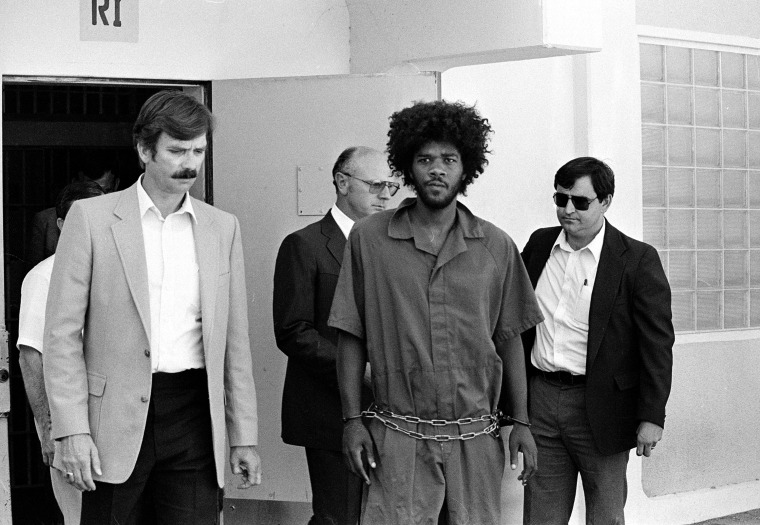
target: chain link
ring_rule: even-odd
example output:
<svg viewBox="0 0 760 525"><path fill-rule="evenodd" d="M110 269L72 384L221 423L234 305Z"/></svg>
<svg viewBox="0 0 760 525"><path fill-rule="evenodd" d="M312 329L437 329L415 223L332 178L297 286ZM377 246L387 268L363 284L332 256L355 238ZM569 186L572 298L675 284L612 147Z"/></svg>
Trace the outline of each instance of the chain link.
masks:
<svg viewBox="0 0 760 525"><path fill-rule="evenodd" d="M455 420L432 419L428 420L413 416L400 415L384 410L372 405L369 409L362 412L362 416L377 419L386 427L392 430L397 431L418 440L430 440L439 442L460 441L466 441L482 435L488 434L495 438L499 438L499 429L498 414L490 414L473 418L469 417ZM397 423L384 418L384 417L396 419L413 424L427 424L436 427L451 425L468 425L473 423L490 421L489 425L480 431L454 435L429 435L400 427Z"/></svg>

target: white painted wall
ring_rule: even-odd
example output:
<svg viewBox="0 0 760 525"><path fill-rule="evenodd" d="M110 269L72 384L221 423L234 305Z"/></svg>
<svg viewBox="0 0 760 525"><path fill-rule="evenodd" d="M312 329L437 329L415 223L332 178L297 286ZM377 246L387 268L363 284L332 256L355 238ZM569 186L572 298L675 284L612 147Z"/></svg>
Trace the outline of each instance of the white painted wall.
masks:
<svg viewBox="0 0 760 525"><path fill-rule="evenodd" d="M574 87L572 81L576 57L558 57L545 59L456 68L442 74L442 95L445 100L462 100L468 103L476 103L482 115L488 119L494 131L488 167L469 189L467 198L461 199L478 215L494 223L509 233L520 247L524 245L529 235L537 225L555 224L556 220L551 197L554 191L552 185L553 176L560 165L576 155L574 140ZM541 89L551 85L553 89Z"/></svg>
<svg viewBox="0 0 760 525"><path fill-rule="evenodd" d="M0 4L0 75L46 75L198 80L347 73L348 69L349 45L348 13L343 0L279 0L275 2L253 2L246 0L140 0L138 43L100 42L83 42L79 40L80 0L2 0Z"/></svg>
<svg viewBox="0 0 760 525"><path fill-rule="evenodd" d="M711 33L760 38L760 2L754 0L636 0L636 16L637 24L651 26L665 27L682 30L707 32Z"/></svg>
<svg viewBox="0 0 760 525"><path fill-rule="evenodd" d="M490 163L484 175L477 180L464 201L478 214L506 230L521 248L536 227L557 224L552 201L554 174L560 166L572 158L583 155L597 156L610 164L616 174L616 195L621 201L619 206L615 200L607 218L630 235L640 237L642 228L641 191L641 160L639 99L638 47L632 6L605 5L605 38L602 52L573 57L561 57L456 68L442 74L442 94L444 99L475 103L494 128Z"/></svg>

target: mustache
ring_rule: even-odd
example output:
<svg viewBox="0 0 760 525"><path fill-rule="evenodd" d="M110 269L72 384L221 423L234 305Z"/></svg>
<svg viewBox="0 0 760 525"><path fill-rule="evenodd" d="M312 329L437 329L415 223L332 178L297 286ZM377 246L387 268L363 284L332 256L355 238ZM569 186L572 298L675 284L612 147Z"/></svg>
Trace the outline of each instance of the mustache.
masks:
<svg viewBox="0 0 760 525"><path fill-rule="evenodd" d="M176 179L192 179L197 178L198 173L195 169L186 168L176 172L171 175L171 178Z"/></svg>
<svg viewBox="0 0 760 525"><path fill-rule="evenodd" d="M439 178L433 177L423 183L425 187L426 186L433 184L440 184L444 185L447 189L449 188L449 184L444 181L443 178Z"/></svg>

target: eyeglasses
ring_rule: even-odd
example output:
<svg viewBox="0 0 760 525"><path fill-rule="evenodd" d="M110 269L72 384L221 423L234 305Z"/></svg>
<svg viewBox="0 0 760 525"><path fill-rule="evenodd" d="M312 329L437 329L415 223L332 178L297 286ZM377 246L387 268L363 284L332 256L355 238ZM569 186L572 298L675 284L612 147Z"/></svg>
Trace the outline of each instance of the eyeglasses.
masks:
<svg viewBox="0 0 760 525"><path fill-rule="evenodd" d="M340 173L365 183L369 185L369 192L372 194L378 194L382 193L383 189L387 188L391 197L395 195L400 188L399 184L394 182L380 181L368 181L354 176L342 170Z"/></svg>
<svg viewBox="0 0 760 525"><path fill-rule="evenodd" d="M581 196L573 196L563 193L555 192L553 196L553 200L558 207L562 208L566 207L569 200L571 200L575 209L579 211L585 211L589 209L590 204L598 199L598 197L591 199Z"/></svg>

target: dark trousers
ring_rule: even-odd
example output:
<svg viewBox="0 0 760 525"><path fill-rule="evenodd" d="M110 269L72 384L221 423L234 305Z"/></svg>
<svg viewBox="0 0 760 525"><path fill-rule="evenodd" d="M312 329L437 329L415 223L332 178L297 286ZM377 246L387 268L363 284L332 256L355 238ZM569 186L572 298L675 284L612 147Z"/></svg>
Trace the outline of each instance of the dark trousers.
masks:
<svg viewBox="0 0 760 525"><path fill-rule="evenodd" d="M123 484L96 483L96 491L83 493L81 525L139 525L156 523L164 525L217 524L219 520L219 495L213 453L207 383L205 369L184 371L176 374L155 373L145 432L135 467L129 478Z"/></svg>
<svg viewBox="0 0 760 525"><path fill-rule="evenodd" d="M586 524L591 525L624 524L624 510L627 494L626 474L629 451L604 456L595 445L586 413L585 385L564 385L549 381L540 376L533 376L530 381L530 410L531 428L538 450L538 470L529 481L525 490L524 525L566 525L571 515L575 498L577 479L580 473L586 503Z"/></svg>
<svg viewBox="0 0 760 525"><path fill-rule="evenodd" d="M306 455L313 497L312 504L314 513L308 525L356 525L359 519L363 487L361 479L350 472L346 466L341 452L306 448Z"/></svg>

